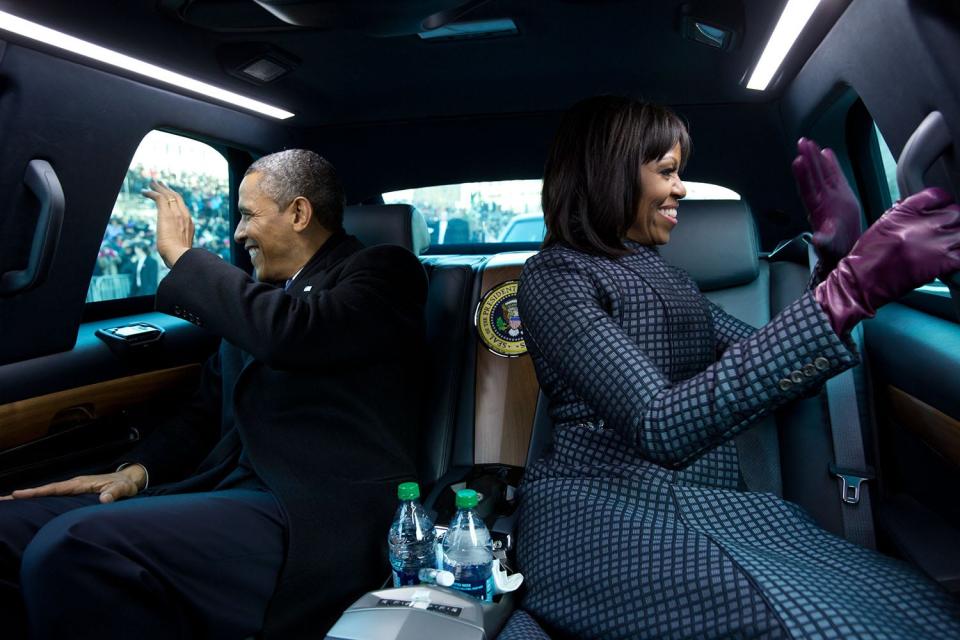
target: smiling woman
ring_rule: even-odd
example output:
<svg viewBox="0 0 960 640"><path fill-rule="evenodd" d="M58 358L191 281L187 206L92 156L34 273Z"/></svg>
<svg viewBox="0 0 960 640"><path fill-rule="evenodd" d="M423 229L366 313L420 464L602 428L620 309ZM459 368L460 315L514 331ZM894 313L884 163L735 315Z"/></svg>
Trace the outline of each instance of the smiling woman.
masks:
<svg viewBox="0 0 960 640"><path fill-rule="evenodd" d="M859 362L849 336L852 326L898 295L871 283L882 280L896 291L960 264L960 254L933 245L932 237L952 238L960 209L938 210L949 198L924 191L890 210L850 248L856 238L836 232L828 244L821 212L839 229L860 217L832 153L821 155L810 141L801 140L801 165L811 170L798 178L821 262L828 264L828 249L845 255L813 291L806 290L758 330L704 297L688 273L663 259L658 246L669 242L686 191L678 174L690 149L685 126L668 109L624 97L605 96L581 101L565 114L547 158L543 199L548 231L544 249L524 263L517 295L525 340L554 422L552 447L524 472L517 560L528 582L523 608L551 629L560 628L576 637L779 637L783 627L794 637L911 637L910 627L934 626L951 638L960 635L955 603L907 567L827 534L790 503L769 492L744 490L739 436L759 427L759 420ZM852 597L834 604L836 580L867 586L871 602L916 594L918 603L907 613L876 615ZM886 238L909 220L916 226L916 257L900 257ZM811 632L802 627L814 611L830 623L830 630ZM837 560L843 570L824 568ZM636 605L665 602L669 607Z"/></svg>
<svg viewBox="0 0 960 640"><path fill-rule="evenodd" d="M679 176L679 171L684 159L679 141L671 149L655 160L644 163L640 172L640 188L641 196L636 213L636 218L627 233L627 237L643 244L665 244L669 241L670 231L677 225L679 201L686 196L686 189Z"/></svg>
<svg viewBox="0 0 960 640"><path fill-rule="evenodd" d="M182 136L155 130L145 136L134 155L113 208L98 254L85 301L94 302L155 294L159 282L168 271L156 253L156 211L152 203L140 193L148 187L151 180L160 180L181 194L196 223L195 244L229 260L231 236L228 163L222 154L207 144Z"/></svg>

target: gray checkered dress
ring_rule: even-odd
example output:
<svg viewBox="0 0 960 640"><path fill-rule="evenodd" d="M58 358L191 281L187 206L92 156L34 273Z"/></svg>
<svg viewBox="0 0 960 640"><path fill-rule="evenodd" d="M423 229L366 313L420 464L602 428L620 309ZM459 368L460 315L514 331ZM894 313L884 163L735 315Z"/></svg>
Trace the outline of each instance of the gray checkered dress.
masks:
<svg viewBox="0 0 960 640"><path fill-rule="evenodd" d="M799 507L769 494L740 491L738 455L731 438L777 407L816 390L828 378L856 364L857 354L835 334L812 294L806 293L758 331L704 299L686 273L665 263L654 248L630 243L631 255L615 259L591 256L557 244L527 261L518 293L525 336L556 425L553 451L528 470L522 491L518 559L527 584L523 606L552 636L595 638L885 638L960 637L960 611L952 598L907 565L849 543L822 530ZM505 628L502 638L536 638L530 618L520 615Z"/></svg>

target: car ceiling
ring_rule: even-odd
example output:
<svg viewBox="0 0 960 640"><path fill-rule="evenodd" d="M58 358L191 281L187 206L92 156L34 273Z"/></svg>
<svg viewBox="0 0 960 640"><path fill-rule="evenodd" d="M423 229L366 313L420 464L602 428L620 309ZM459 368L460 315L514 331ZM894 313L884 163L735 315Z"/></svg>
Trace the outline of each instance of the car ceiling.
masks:
<svg viewBox="0 0 960 640"><path fill-rule="evenodd" d="M741 82L756 61L786 0L702 0L698 2L603 0L490 0L464 15L463 20L512 18L520 31L516 36L462 41L426 42L414 35L418 24L438 9L453 7L466 0L389 0L385 2L314 0L263 0L268 3L298 5L309 1L323 10L315 26L297 27L284 23L252 0L38 0L31 2L0 0L0 9L295 112L289 125L302 126L392 121L465 115L560 111L585 95L622 92L673 105L697 105L770 101L779 95L783 81L770 92L748 91ZM226 74L221 61L226 55L251 43L268 43L301 61L289 75L260 87ZM719 51L682 37L680 20L684 12L742 26L739 42L729 51ZM847 3L835 2L826 12L830 23ZM818 41L830 24L821 24L811 39ZM795 52L794 71L806 53Z"/></svg>

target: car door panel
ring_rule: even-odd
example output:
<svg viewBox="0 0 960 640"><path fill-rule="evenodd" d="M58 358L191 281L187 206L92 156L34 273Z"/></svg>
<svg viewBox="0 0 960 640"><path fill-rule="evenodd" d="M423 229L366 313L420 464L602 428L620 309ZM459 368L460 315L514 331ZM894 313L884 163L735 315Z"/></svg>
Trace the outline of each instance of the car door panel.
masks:
<svg viewBox="0 0 960 640"><path fill-rule="evenodd" d="M877 509L878 527L900 554L913 562L951 591L960 591L960 553L955 542L960 538L960 507L955 498L955 490L960 480L960 357L960 324L903 304L890 304L879 311L875 318L865 323L865 341L872 377L879 457L881 499Z"/></svg>
<svg viewBox="0 0 960 640"><path fill-rule="evenodd" d="M880 310L875 318L864 323L865 339L871 361L872 371L881 373L884 381L920 401L950 416L960 416L960 376L956 372L960 371L960 325L901 304L890 304Z"/></svg>
<svg viewBox="0 0 960 640"><path fill-rule="evenodd" d="M960 468L960 421L959 421L892 385L888 385L887 390L892 412L892 417L898 424L902 424L914 435L922 441L954 467Z"/></svg>
<svg viewBox="0 0 960 640"><path fill-rule="evenodd" d="M183 320L154 312L119 318L107 319L81 325L76 345L69 351L0 367L0 486L19 486L26 479L41 475L44 468L54 471L70 468L70 462L82 459L97 461L116 454L145 433L141 421L168 408L190 392L199 376L200 364L216 347L217 339L205 331ZM147 322L164 329L164 335L154 346L125 354L114 353L95 333L99 329L134 323Z"/></svg>

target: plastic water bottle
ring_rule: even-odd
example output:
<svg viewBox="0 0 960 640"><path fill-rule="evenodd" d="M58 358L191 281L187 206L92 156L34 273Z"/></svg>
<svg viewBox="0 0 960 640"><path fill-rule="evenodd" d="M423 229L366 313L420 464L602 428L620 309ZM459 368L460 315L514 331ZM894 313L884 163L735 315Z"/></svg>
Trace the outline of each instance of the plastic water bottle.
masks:
<svg viewBox="0 0 960 640"><path fill-rule="evenodd" d="M494 589L492 570L493 555L491 537L483 521L474 510L478 502L477 492L468 489L457 492L456 504L458 511L445 536L442 545L443 569L451 572L454 576L453 588L482 600L491 601Z"/></svg>
<svg viewBox="0 0 960 640"><path fill-rule="evenodd" d="M420 496L418 483L407 482L399 485L397 493L400 503L388 535L389 554L392 570L394 587L420 584L419 572L423 569L436 568L436 535L432 521L418 501Z"/></svg>

